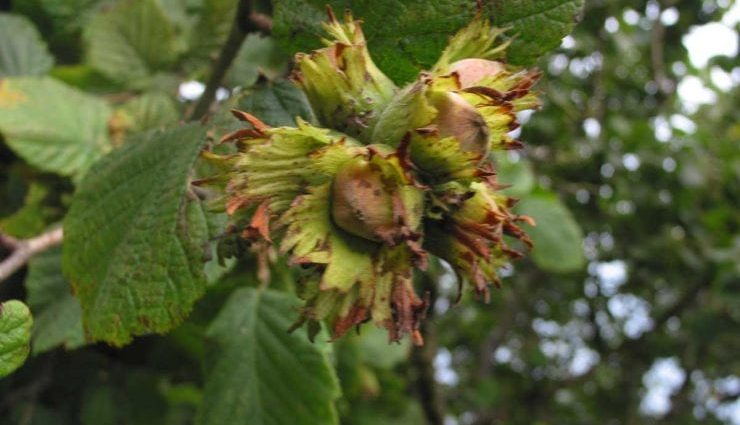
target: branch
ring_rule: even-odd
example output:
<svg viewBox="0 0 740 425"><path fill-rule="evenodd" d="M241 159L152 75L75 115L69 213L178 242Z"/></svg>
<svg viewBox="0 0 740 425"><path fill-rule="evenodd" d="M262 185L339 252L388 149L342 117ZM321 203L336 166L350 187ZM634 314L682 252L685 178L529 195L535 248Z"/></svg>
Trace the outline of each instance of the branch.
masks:
<svg viewBox="0 0 740 425"><path fill-rule="evenodd" d="M518 311L518 304L516 296L512 290L506 296L507 298L505 304L507 307L501 316L501 318L496 327L493 328L482 342L479 349L478 358L478 372L475 377L478 379L485 379L491 376L492 362L492 356L505 340L514 324L516 315Z"/></svg>
<svg viewBox="0 0 740 425"><path fill-rule="evenodd" d="M252 32L260 32L267 35L271 32L272 21L270 17L253 10L252 0L240 0L237 9L233 24L229 35L212 69L204 92L189 117L192 120L201 119L207 114L215 98L216 93L247 35Z"/></svg>
<svg viewBox="0 0 740 425"><path fill-rule="evenodd" d="M35 255L57 245L61 244L63 236L63 229L59 227L30 239L19 240L6 235L0 234L0 244L10 249L12 253L0 263L0 283L8 278L21 268Z"/></svg>
<svg viewBox="0 0 740 425"><path fill-rule="evenodd" d="M428 272L423 274L422 281L423 287L429 296L429 305L426 319L421 324L421 331L425 341L423 346L414 346L411 355L411 361L416 371L416 377L415 384L422 408L429 425L444 425L444 406L435 377L435 372L433 363L437 348L436 331L434 324L431 319L435 302L437 297L436 285L433 281L435 277L432 273Z"/></svg>
<svg viewBox="0 0 740 425"><path fill-rule="evenodd" d="M674 82L667 76L664 56L665 28L659 18L654 20L651 35L650 52L653 77L661 93L666 96L671 95L675 87Z"/></svg>

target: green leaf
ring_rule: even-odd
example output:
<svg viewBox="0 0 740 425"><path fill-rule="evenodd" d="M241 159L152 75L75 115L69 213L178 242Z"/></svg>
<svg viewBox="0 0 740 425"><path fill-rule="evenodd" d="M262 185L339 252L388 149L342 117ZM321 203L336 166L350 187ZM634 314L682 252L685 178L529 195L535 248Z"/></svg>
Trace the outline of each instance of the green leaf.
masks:
<svg viewBox="0 0 740 425"><path fill-rule="evenodd" d="M37 182L32 182L24 199L24 205L10 216L0 219L0 231L6 234L19 238L28 238L40 234L50 223L50 218L55 216L53 209L47 207L43 204L49 193L49 188Z"/></svg>
<svg viewBox="0 0 740 425"><path fill-rule="evenodd" d="M102 10L94 17L86 28L84 35L87 45L87 60L92 66L111 79L138 88L148 86L156 72L167 70L178 56L177 42L173 25L156 0L119 0L113 7Z"/></svg>
<svg viewBox="0 0 740 425"><path fill-rule="evenodd" d="M54 32L61 32L66 34L73 34L81 29L91 18L96 10L102 6L104 7L106 2L109 3L109 0L39 0L45 14L51 19ZM66 37L73 38L68 35Z"/></svg>
<svg viewBox="0 0 740 425"><path fill-rule="evenodd" d="M396 82L406 82L416 77L420 69L431 67L444 48L449 37L471 19L475 10L474 4L466 0L453 0L441 2L430 2L426 0L367 0L359 1L337 0L277 0L275 4L273 33L289 52L308 51L321 47L320 37L325 36L319 25L327 20L325 5L329 4L338 13L350 8L355 17L364 21L363 27L372 58L380 69Z"/></svg>
<svg viewBox="0 0 740 425"><path fill-rule="evenodd" d="M118 422L117 413L119 410L119 404L116 399L116 392L114 387L110 385L97 385L85 390L83 397L82 406L80 414L80 421L82 425L114 425Z"/></svg>
<svg viewBox="0 0 740 425"><path fill-rule="evenodd" d="M271 37L266 37L259 34L249 34L243 43L228 72L224 81L226 85L233 86L250 87L256 82L260 74L264 75L270 79L274 79L284 73L291 58L280 48L275 40Z"/></svg>
<svg viewBox="0 0 740 425"><path fill-rule="evenodd" d="M242 424L267 425L335 424L339 422L332 402L339 396L338 382L325 354L300 332L291 333L287 331L296 314L297 306L294 297L274 291L243 288L234 292L227 303L208 329L208 335L216 344L207 357L207 372L203 404L199 420L200 425Z"/></svg>
<svg viewBox="0 0 740 425"><path fill-rule="evenodd" d="M582 247L583 234L581 229L569 211L553 193L536 193L523 199L516 207L516 213L531 216L536 222L536 226L525 229L535 244L532 253L535 263L543 269L552 272L566 272L578 270L584 265L585 259Z"/></svg>
<svg viewBox="0 0 740 425"><path fill-rule="evenodd" d="M364 20L363 26L371 55L380 69L397 82L406 82L416 77L419 70L431 68L453 34L471 20L475 12L475 3L468 0L453 0L434 2L423 0L363 0L359 1L339 0L275 0L274 33L288 52L308 51L321 47L320 37L322 33L320 23L326 20L325 5L330 4L337 13L350 8L355 17ZM548 50L557 46L563 37L571 31L577 15L583 6L583 0L490 0L485 4L494 25L501 27L512 27L509 36L516 34L516 39L508 51L508 61L516 65L526 65Z"/></svg>
<svg viewBox="0 0 740 425"><path fill-rule="evenodd" d="M7 166L0 167L0 216L2 221L15 214L24 207L29 196L31 184L28 180L27 170L27 166L20 161L17 161Z"/></svg>
<svg viewBox="0 0 740 425"><path fill-rule="evenodd" d="M29 20L21 16L0 13L0 78L27 75L33 76L46 74L53 65L54 61L39 33Z"/></svg>
<svg viewBox="0 0 740 425"><path fill-rule="evenodd" d="M214 286L235 267L238 261L236 257L220 258L218 250L218 244L211 245L210 258L204 265L204 272L206 276L208 286ZM223 237L225 230L228 225L228 215L225 213L220 213L206 210L206 218L209 229L209 238L212 240L217 240Z"/></svg>
<svg viewBox="0 0 740 425"><path fill-rule="evenodd" d="M377 368L382 369L391 369L408 358L411 350L411 344L409 339L403 339L398 343L390 343L388 339L388 335L386 331L375 326L364 326L358 339L357 337L361 355L364 362Z"/></svg>
<svg viewBox="0 0 740 425"><path fill-rule="evenodd" d="M210 61L218 51L226 40L234 21L234 15L236 11L238 2L233 0L203 0L200 10L200 16L191 33L190 38L190 49L188 53L188 59L205 60Z"/></svg>
<svg viewBox="0 0 740 425"><path fill-rule="evenodd" d="M70 286L62 274L61 262L62 252L59 247L45 252L33 258L29 263L29 269L25 283L28 295L27 302L35 317L32 335L32 350L35 355L49 350L61 345L68 349L72 349L85 345L85 338L82 325L82 314L79 301L72 295Z"/></svg>
<svg viewBox="0 0 740 425"><path fill-rule="evenodd" d="M19 77L3 80L0 86L0 129L11 149L33 166L45 171L53 172L66 176L81 176L93 162L110 149L110 139L108 133L108 120L111 115L111 109L104 101L79 91L50 78Z"/></svg>
<svg viewBox="0 0 740 425"><path fill-rule="evenodd" d="M73 65L58 65L51 69L49 73L50 76L66 84L87 92L100 93L107 93L124 90L120 84L111 81L98 71L88 64L77 64Z"/></svg>
<svg viewBox="0 0 740 425"><path fill-rule="evenodd" d="M169 377L155 368L121 367L113 367L107 366L104 374L98 374L97 379L84 379L77 389L79 419L76 423L80 425L171 425L191 423L193 421L179 421L170 416L178 406L168 405L163 393L168 384ZM191 410L189 417L194 416Z"/></svg>
<svg viewBox="0 0 740 425"><path fill-rule="evenodd" d="M516 36L507 51L507 58L510 63L517 65L530 65L543 54L559 45L563 37L570 33L578 19L584 4L584 0L488 0L487 4L490 16L494 25L501 27L511 27L510 33Z"/></svg>
<svg viewBox="0 0 740 425"><path fill-rule="evenodd" d="M65 233L63 268L82 304L84 325L89 338L122 345L131 341L132 336L167 331L182 321L204 290L205 282L203 267L204 244L207 239L207 225L201 205L189 196L189 174L205 139L205 130L196 123L162 131L150 132L116 150L96 164L80 185L64 223Z"/></svg>
<svg viewBox="0 0 740 425"><path fill-rule="evenodd" d="M30 312L27 306L20 301L16 300L11 300L0 304L0 377L6 376L18 368L25 362L30 350L29 344L31 335L31 329L33 320Z"/></svg>
<svg viewBox="0 0 740 425"><path fill-rule="evenodd" d="M176 122L180 117L177 106L171 96L160 92L148 92L127 102L121 107L120 111L126 115L127 119L131 119L129 130L140 131L164 127L166 125Z"/></svg>
<svg viewBox="0 0 740 425"><path fill-rule="evenodd" d="M506 195L516 197L522 197L528 194L533 190L535 183L535 177L528 160L518 157L514 160L510 152L497 152L493 154L495 158L495 167L497 174L497 182L504 185L511 185L503 191Z"/></svg>
<svg viewBox="0 0 740 425"><path fill-rule="evenodd" d="M296 123L296 117L300 117L310 122L315 121L314 115L303 92L288 80L279 80L274 82L268 82L259 86L246 96L239 100L237 108L250 113L271 126L289 126L294 127Z"/></svg>

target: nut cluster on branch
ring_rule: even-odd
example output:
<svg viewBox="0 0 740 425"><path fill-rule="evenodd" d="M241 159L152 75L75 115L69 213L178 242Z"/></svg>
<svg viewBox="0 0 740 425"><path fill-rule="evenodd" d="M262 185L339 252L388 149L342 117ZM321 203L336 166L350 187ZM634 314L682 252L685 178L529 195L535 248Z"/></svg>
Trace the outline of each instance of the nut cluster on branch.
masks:
<svg viewBox="0 0 740 425"><path fill-rule="evenodd" d="M538 98L529 90L539 77L538 71L514 68L500 61L508 43L498 41L503 30L494 28L480 15L451 39L436 65L405 87L399 88L373 64L359 23L348 12L341 22L330 12L324 49L297 55L293 81L304 90L318 118L319 127L298 119L296 127L270 127L248 113L235 111L235 116L249 125L221 139L236 144L238 153L224 157L206 153L224 167L222 204L245 240L274 242L294 263L305 267L298 290L305 303L298 325L307 321L310 329L318 329L317 322L326 319L335 338L367 320L388 329L391 341L409 334L416 343L423 343L418 328L428 306L413 288L413 268L426 268L428 254L444 259L482 296L487 298L489 284L498 284L497 268L522 255L519 249L532 243L517 224L530 219L511 213L514 200L502 194L490 156L491 150L516 149L522 145L509 135L518 125L516 112L538 107Z"/></svg>

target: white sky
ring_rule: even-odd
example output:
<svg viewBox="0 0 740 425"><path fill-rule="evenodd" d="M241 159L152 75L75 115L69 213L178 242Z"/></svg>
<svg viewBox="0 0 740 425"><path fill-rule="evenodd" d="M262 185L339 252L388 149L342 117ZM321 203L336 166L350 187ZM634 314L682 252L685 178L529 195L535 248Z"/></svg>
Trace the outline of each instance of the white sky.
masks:
<svg viewBox="0 0 740 425"><path fill-rule="evenodd" d="M738 57L738 35L734 28L740 21L740 1L734 1L730 9L723 16L720 22L715 22L700 26L693 26L688 33L682 39L682 43L689 53L689 58L693 66L699 69L705 69L712 57L719 56ZM702 80L694 76L686 76L678 83L678 96L682 101L687 112L694 112L700 105L713 103L716 99L716 93L705 85ZM738 84L738 80L717 67L710 69L711 81L721 90L728 90L734 85Z"/></svg>

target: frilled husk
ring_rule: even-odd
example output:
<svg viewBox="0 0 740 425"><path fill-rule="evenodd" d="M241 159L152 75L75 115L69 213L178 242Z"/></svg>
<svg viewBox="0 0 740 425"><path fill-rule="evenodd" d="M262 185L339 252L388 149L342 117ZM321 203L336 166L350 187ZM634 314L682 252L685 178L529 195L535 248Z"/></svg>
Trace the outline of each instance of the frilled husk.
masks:
<svg viewBox="0 0 740 425"><path fill-rule="evenodd" d="M236 111L237 116L249 122L252 127L226 136L222 140L236 142L240 152L224 158L230 169L226 193L226 211L240 224L242 237L250 240L279 241L279 251L289 255L291 263L302 265L306 272L301 284L300 294L306 301L301 321L324 320L330 323L333 336L338 337L351 327L368 320L387 328L393 341L409 333L418 342L422 341L417 331L426 306L414 293L411 276L413 266L425 267L426 255L422 248L421 232L425 191L417 185L410 172L405 151L363 145L346 135L317 128L299 120L296 128L271 128L248 114ZM354 223L336 221L337 209L360 212ZM376 219L364 222L370 212L384 218L381 223ZM336 193L353 194L338 197Z"/></svg>
<svg viewBox="0 0 740 425"><path fill-rule="evenodd" d="M499 193L495 181L490 178L483 181L476 181L465 187L457 183L440 185L434 195L437 200L438 213L432 213L426 221L424 246L430 253L446 260L464 277L470 281L478 294L488 298L488 287L491 282L499 284L497 269L512 259L522 257L521 252L509 246L504 236L517 240L531 248L532 242L517 223L522 222L533 224L530 218L513 214L510 209L516 201Z"/></svg>
<svg viewBox="0 0 740 425"><path fill-rule="evenodd" d="M348 11L343 23L337 20L333 13L329 10L330 21L324 25L325 31L333 38L323 41L328 46L308 54L298 53L295 58L296 68L292 78L305 92L320 123L326 127L335 129L367 143L379 114L397 90L392 81L379 70L370 57L359 21L355 21Z"/></svg>
<svg viewBox="0 0 740 425"><path fill-rule="evenodd" d="M501 32L479 16L450 40L437 65L400 91L372 64L359 23L348 14L342 24L331 14L325 29L333 39L325 41L327 47L308 54L298 54L293 79L305 91L321 124L333 130L315 127L299 119L296 127L271 128L247 113L234 112L250 126L222 138L237 145L238 153L219 159L228 172L214 180L225 182L223 204L243 239L274 244L303 270L298 293L306 301L297 324L308 323L313 334L325 320L334 338L369 320L388 329L391 341L407 335L420 344L419 324L429 305L414 289L413 269L426 267L427 252L447 261L481 295L488 298L488 285L500 282L496 270L521 254L519 250L532 244L518 224L532 220L510 212L515 201L502 194L488 153L493 150L520 148L521 144L509 135L519 125L515 112L538 107L538 100L530 90L540 74L536 71L513 69L500 60L507 43L495 43Z"/></svg>
<svg viewBox="0 0 740 425"><path fill-rule="evenodd" d="M403 90L384 110L374 130L373 139L376 143L382 143L394 146L401 142L405 135L410 135L411 161L423 171L437 177L457 177L456 173L461 168L473 169L487 157L489 151L517 149L523 146L508 134L519 126L515 112L538 107L540 103L530 89L539 77L539 71L511 72L495 66L495 73L483 77L470 87L463 87L457 70L442 76L422 73L418 81ZM440 161L449 162L447 166L440 167Z"/></svg>

